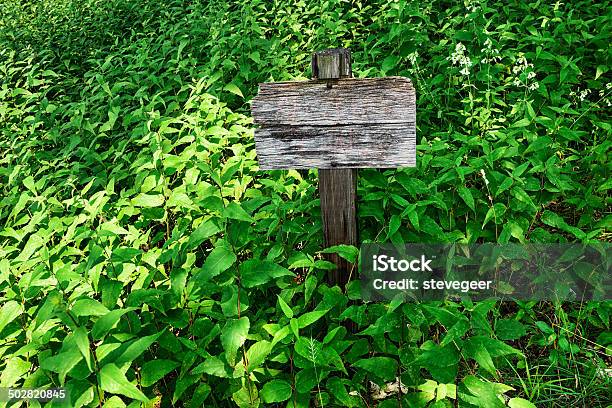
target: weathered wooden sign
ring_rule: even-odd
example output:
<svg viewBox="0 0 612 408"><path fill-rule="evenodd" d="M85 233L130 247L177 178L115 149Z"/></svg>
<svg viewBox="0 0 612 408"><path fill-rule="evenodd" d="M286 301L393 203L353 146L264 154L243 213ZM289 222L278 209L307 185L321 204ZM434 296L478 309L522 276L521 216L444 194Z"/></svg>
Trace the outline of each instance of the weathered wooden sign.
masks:
<svg viewBox="0 0 612 408"><path fill-rule="evenodd" d="M415 166L416 114L415 91L410 80L402 77L360 79L348 78L269 83L260 84L259 94L252 102L252 114L259 128L255 130L256 148L261 169L342 168L379 168Z"/></svg>
<svg viewBox="0 0 612 408"><path fill-rule="evenodd" d="M319 187L325 243L329 246L341 244L357 245L356 200L357 168L411 167L416 165L416 108L415 91L409 78L399 77L352 79L350 50L346 49L330 49L315 53L312 60L313 80L260 84L259 93L252 101L251 110L256 124L255 141L260 168L266 170L319 168ZM330 275L331 283L345 284L349 278L353 266L335 254L330 254L327 258L339 267Z"/></svg>

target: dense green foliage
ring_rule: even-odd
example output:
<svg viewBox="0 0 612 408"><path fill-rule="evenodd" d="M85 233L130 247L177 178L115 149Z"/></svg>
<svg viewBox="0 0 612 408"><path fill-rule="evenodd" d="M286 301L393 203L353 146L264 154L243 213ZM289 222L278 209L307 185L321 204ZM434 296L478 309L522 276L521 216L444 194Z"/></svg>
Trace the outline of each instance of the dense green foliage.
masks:
<svg viewBox="0 0 612 408"><path fill-rule="evenodd" d="M302 1L2 0L0 4L0 190L0 387L67 387L70 406L241 406L423 406L533 407L527 400L542 406L605 406L609 400L612 337L609 302L581 304L459 302L374 304L360 302L358 286L328 287L324 277L331 264L321 259L322 239L316 172L258 171L248 104L262 81L308 78L311 51L340 46L352 48L355 76L403 75L412 78L417 89L418 168L360 171L359 208L361 241L420 242L525 242L610 241L610 203L611 5L609 1L546 2L397 2ZM341 248L342 255L354 259L354 248ZM349 321L358 327L355 335L344 328Z"/></svg>

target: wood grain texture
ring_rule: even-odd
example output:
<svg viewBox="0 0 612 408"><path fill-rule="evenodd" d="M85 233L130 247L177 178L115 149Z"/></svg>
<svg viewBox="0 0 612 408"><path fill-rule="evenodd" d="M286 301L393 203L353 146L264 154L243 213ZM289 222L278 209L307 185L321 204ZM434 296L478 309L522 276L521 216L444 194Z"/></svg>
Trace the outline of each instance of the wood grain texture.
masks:
<svg viewBox="0 0 612 408"><path fill-rule="evenodd" d="M416 115L416 96L412 83L408 78L398 77L380 78L321 80L281 82L260 84L258 94L252 101L251 110L256 124L265 127L285 125L290 126L301 126L305 125L330 126L364 124L414 123Z"/></svg>
<svg viewBox="0 0 612 408"><path fill-rule="evenodd" d="M416 139L414 122L397 124L352 125L331 127L305 126L284 126L257 129L256 134L256 146L260 168L265 170L294 168L299 169L369 168L412 167L416 165Z"/></svg>
<svg viewBox="0 0 612 408"><path fill-rule="evenodd" d="M320 80L260 84L260 92L252 103L252 114L258 127L255 131L256 148L261 169L352 168L367 168L410 167L416 165L416 95L410 79L401 77L388 77L383 78Z"/></svg>
<svg viewBox="0 0 612 408"><path fill-rule="evenodd" d="M321 209L324 235L326 247L343 244L358 246L357 213L356 205L357 199L356 189L358 173L356 169L320 169L319 174L319 190L321 202ZM325 254L327 260L336 264L338 268L329 272L329 282L333 285L337 284L343 287L348 282L353 265L336 254Z"/></svg>
<svg viewBox="0 0 612 408"><path fill-rule="evenodd" d="M314 53L312 57L312 79L332 79L348 77L352 77L351 64L351 53L349 49L341 48L337 48L333 49L328 49Z"/></svg>

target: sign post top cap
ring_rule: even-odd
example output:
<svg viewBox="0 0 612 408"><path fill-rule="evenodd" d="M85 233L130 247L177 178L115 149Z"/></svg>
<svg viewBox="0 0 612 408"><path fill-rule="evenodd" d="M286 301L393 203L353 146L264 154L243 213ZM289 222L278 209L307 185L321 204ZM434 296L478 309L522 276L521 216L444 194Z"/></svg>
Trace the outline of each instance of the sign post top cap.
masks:
<svg viewBox="0 0 612 408"><path fill-rule="evenodd" d="M349 48L333 48L315 52L312 57L312 75L313 79L337 79L341 78L352 77L351 60L351 53Z"/></svg>

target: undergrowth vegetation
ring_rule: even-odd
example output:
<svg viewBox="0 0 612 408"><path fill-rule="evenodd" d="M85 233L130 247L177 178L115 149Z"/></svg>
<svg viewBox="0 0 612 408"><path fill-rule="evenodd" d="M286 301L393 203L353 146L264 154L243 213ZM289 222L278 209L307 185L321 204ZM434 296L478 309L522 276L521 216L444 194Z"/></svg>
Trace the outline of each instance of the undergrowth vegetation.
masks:
<svg viewBox="0 0 612 408"><path fill-rule="evenodd" d="M309 78L310 52L330 47L351 47L354 76L402 75L411 78L417 90L417 168L359 171L359 228L361 242L610 242L610 205L611 5L609 1L544 2L468 1L463 2L323 1L1 0L0 5L0 381L0 387L65 387L69 396L64 405L75 407L173 406L532 407L603 407L610 403L612 340L610 302L567 303L497 302L361 303L358 283L331 288L324 279L332 265L324 260L316 171L258 171L249 104L260 82ZM343 256L354 260L355 248L341 248Z"/></svg>

